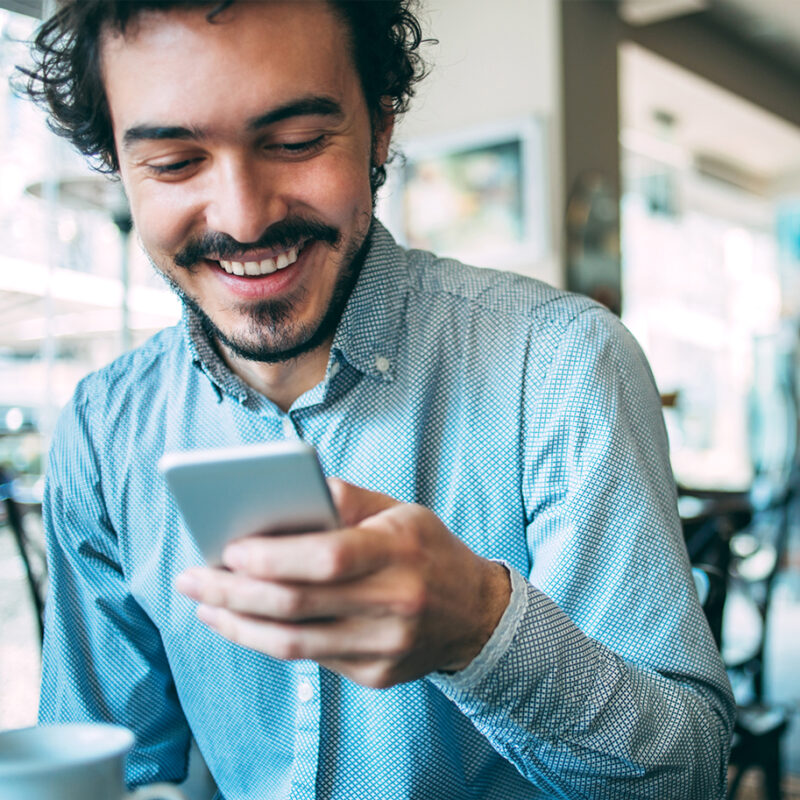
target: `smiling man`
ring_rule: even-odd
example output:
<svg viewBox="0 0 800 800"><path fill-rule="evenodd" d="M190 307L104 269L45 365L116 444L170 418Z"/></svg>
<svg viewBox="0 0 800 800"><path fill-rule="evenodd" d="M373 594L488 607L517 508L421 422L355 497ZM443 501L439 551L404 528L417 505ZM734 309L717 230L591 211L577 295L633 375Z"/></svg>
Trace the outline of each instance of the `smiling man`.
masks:
<svg viewBox="0 0 800 800"><path fill-rule="evenodd" d="M693 589L679 524L657 392L639 349L615 319L590 301L511 274L479 270L398 247L372 214L396 115L404 111L421 71L419 26L406 2L235 2L66 0L37 37L27 91L50 108L53 126L124 183L143 249L184 302L184 320L82 382L59 422L49 464L45 508L51 575L40 716L42 721L101 720L129 725L138 737L125 774L130 785L183 778L192 734L225 798L433 798L710 798L722 796L733 709L728 683ZM330 532L247 539L227 547L223 569L206 568L155 466L164 452L276 440L296 436L316 446L330 480L343 528Z"/></svg>
<svg viewBox="0 0 800 800"><path fill-rule="evenodd" d="M119 169L142 242L151 259L200 319L244 379L285 408L322 378L333 333L365 254L372 213L371 165L382 166L386 160L393 119L392 103L369 109L350 49L342 44L348 35L345 22L330 9L305 3L246 3L219 13L212 29L205 11L146 12L137 17L135 35L107 31L103 38L101 63Z"/></svg>

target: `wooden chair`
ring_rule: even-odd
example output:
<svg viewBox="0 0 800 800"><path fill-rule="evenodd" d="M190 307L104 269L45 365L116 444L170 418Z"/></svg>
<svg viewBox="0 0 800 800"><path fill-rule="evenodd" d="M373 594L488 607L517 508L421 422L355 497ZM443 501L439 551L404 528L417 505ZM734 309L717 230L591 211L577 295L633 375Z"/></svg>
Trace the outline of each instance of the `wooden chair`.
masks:
<svg viewBox="0 0 800 800"><path fill-rule="evenodd" d="M15 500L12 481L3 473L0 477L0 500L7 526L14 540L24 567L25 577L35 611L40 643L43 639L44 625L44 607L47 588L47 566L43 547L28 531L26 525L26 515L40 512L40 508L35 504L22 504Z"/></svg>
<svg viewBox="0 0 800 800"><path fill-rule="evenodd" d="M767 800L780 800L783 771L781 747L789 722L786 710L764 700L764 660L767 624L773 585L787 541L792 509L798 494L797 483L793 478L782 490L759 508L755 507L745 493L682 491L683 496L694 494L703 501L696 514L684 520L684 531L695 574L705 576L700 583L703 607L718 645L724 653L723 628L724 607L732 581L755 603L761 622L755 648L745 657L725 665L733 679L742 676L751 682L747 697L737 697L738 711L729 763L737 769L728 792L729 800L736 797L743 775L751 768L762 769ZM774 548L774 555L763 575L743 565L742 547L743 537L749 537L749 550L745 558L758 557L759 548ZM766 521L776 525L768 536ZM755 525L761 538L755 538Z"/></svg>

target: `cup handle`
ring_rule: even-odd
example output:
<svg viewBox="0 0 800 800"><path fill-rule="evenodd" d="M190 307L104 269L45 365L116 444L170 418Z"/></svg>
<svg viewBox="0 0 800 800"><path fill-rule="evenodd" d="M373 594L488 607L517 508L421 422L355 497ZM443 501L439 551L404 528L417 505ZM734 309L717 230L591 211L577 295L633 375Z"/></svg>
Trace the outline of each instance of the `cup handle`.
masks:
<svg viewBox="0 0 800 800"><path fill-rule="evenodd" d="M173 785L164 783L160 783L141 787L126 796L126 800L187 800L185 795Z"/></svg>

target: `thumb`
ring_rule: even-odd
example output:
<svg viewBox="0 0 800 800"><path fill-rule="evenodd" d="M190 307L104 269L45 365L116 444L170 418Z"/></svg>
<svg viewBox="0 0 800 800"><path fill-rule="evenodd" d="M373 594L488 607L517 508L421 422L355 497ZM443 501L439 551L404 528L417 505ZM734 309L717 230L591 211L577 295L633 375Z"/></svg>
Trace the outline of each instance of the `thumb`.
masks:
<svg viewBox="0 0 800 800"><path fill-rule="evenodd" d="M366 519L399 504L395 499L383 494L365 489L337 478L328 478L327 483L338 514L343 527L351 527L357 525Z"/></svg>

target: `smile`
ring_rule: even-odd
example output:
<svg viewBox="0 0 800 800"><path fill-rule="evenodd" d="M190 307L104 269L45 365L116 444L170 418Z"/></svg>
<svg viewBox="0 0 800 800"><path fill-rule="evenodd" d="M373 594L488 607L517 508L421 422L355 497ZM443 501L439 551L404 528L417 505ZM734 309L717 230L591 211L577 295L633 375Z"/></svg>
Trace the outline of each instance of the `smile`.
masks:
<svg viewBox="0 0 800 800"><path fill-rule="evenodd" d="M240 276L263 276L285 268L296 262L298 258L301 247L296 246L273 257L258 261L238 261L220 260L219 265L229 274Z"/></svg>

